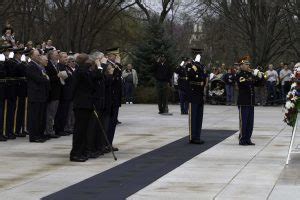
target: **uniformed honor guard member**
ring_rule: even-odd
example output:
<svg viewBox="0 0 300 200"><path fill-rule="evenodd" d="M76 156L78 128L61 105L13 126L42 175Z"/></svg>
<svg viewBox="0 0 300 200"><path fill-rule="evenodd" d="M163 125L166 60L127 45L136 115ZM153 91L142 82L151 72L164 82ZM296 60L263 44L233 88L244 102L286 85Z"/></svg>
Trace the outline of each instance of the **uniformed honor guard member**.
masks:
<svg viewBox="0 0 300 200"><path fill-rule="evenodd" d="M253 130L254 122L254 114L255 96L254 87L261 81L263 77L262 73L257 70L251 70L250 67L249 57L247 56L240 60L240 71L237 75L236 78L239 90L238 99L239 118L240 128L239 141L239 145L255 145L251 140Z"/></svg>
<svg viewBox="0 0 300 200"><path fill-rule="evenodd" d="M26 137L25 122L25 107L27 93L27 89L26 74L27 63L23 60L24 61L21 60L22 54L23 52L24 54L24 48L20 48L18 49L14 49L14 59L16 67L16 94L17 98L16 101L16 105L14 121L14 132L17 137Z"/></svg>
<svg viewBox="0 0 300 200"><path fill-rule="evenodd" d="M192 61L187 58L184 57L182 63L175 69L175 73L178 74L178 89L180 104L181 110L181 114L183 115L188 114L189 105L188 100L188 95L189 85L187 71L187 65Z"/></svg>
<svg viewBox="0 0 300 200"><path fill-rule="evenodd" d="M5 110L5 88L6 82L5 78L6 76L6 72L4 66L5 57L3 53L5 47L0 47L1 48L0 55L0 141L6 141L7 139L5 135L4 134L4 116L6 111Z"/></svg>
<svg viewBox="0 0 300 200"><path fill-rule="evenodd" d="M206 82L206 76L205 69L204 65L200 64L200 60L201 58L200 54L198 54L194 62L188 66L188 70L189 88L190 86L189 93L189 139L190 143L195 144L203 144L204 142L201 138L202 125L203 119L204 97L204 89Z"/></svg>
<svg viewBox="0 0 300 200"><path fill-rule="evenodd" d="M107 63L111 65L114 69L113 71L111 88L112 92L112 97L111 112L107 135L109 141L112 146L114 138L114 137L118 120L119 108L121 107L122 93L122 70L123 66L120 64L119 49L117 48L114 48L106 50L107 54ZM113 148L114 151L118 151L118 148L114 147ZM107 146L106 149L110 149Z"/></svg>
<svg viewBox="0 0 300 200"><path fill-rule="evenodd" d="M7 49L4 53L6 59L4 63L4 65L6 73L6 80L5 95L7 108L6 117L5 128L6 126L5 134L8 140L9 139L16 139L14 132L15 113L17 96L16 91L17 87L17 83L16 79L17 75L17 67L16 69L17 64L13 57L14 57L13 49Z"/></svg>

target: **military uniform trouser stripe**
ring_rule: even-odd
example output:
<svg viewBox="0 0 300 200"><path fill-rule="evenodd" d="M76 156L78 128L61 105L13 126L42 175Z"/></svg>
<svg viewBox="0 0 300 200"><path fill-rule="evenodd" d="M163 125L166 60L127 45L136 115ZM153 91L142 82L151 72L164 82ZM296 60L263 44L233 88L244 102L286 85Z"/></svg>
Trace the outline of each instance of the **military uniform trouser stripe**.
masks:
<svg viewBox="0 0 300 200"><path fill-rule="evenodd" d="M190 142L192 139L192 133L191 120L192 112L191 103L189 103L189 138Z"/></svg>
<svg viewBox="0 0 300 200"><path fill-rule="evenodd" d="M16 101L16 105L14 113L14 118L13 129L13 133L16 133L17 117L18 109L19 101L19 97L17 97Z"/></svg>

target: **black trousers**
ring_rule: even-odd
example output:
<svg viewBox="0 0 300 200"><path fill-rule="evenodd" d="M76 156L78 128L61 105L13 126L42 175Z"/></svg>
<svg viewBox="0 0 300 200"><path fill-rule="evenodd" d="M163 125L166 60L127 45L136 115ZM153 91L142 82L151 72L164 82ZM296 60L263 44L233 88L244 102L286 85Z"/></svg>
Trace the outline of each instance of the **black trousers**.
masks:
<svg viewBox="0 0 300 200"><path fill-rule="evenodd" d="M251 141L252 131L253 133L254 119L254 106L238 106L239 112L240 132L239 136L239 140L242 142L247 142Z"/></svg>
<svg viewBox="0 0 300 200"><path fill-rule="evenodd" d="M4 122L4 108L5 110L4 105L5 107L4 103L4 99L0 99L0 134L3 135L4 133L3 134Z"/></svg>
<svg viewBox="0 0 300 200"><path fill-rule="evenodd" d="M73 136L72 149L70 153L70 156L84 156L86 152L87 142L87 131L92 117L93 111L92 109L74 109L75 122Z"/></svg>
<svg viewBox="0 0 300 200"><path fill-rule="evenodd" d="M8 98L7 101L7 110L6 117L7 115L6 122L6 136L12 135L14 134L15 116L16 103L16 99L14 98Z"/></svg>
<svg viewBox="0 0 300 200"><path fill-rule="evenodd" d="M202 129L203 115L203 111L204 107L203 104L191 103L189 105L189 133L190 131L189 137L190 141L193 140L199 140L201 136Z"/></svg>
<svg viewBox="0 0 300 200"><path fill-rule="evenodd" d="M28 105L28 123L29 139L31 140L38 139L42 138L45 130L46 124L46 102L29 102Z"/></svg>
<svg viewBox="0 0 300 200"><path fill-rule="evenodd" d="M68 120L69 115L68 117L69 110L71 103L71 101L61 100L59 103L55 117L54 125L55 131L56 133L63 132Z"/></svg>
<svg viewBox="0 0 300 200"><path fill-rule="evenodd" d="M105 131L104 129L103 112L97 111L101 125L100 126L99 122L94 113L93 114L90 121L88 130L87 141L87 151L90 152L102 151L106 145L103 131Z"/></svg>
<svg viewBox="0 0 300 200"><path fill-rule="evenodd" d="M156 86L158 100L158 104L159 112L162 113L168 113L169 109L168 111L168 82L165 82L157 81Z"/></svg>
<svg viewBox="0 0 300 200"><path fill-rule="evenodd" d="M115 133L118 117L119 111L119 106L112 106L109 118L107 134L108 139L111 145L113 142L113 141Z"/></svg>
<svg viewBox="0 0 300 200"><path fill-rule="evenodd" d="M25 97L18 97L17 101L17 105L16 122L16 129L15 133L18 134L24 132L25 126L24 122L25 118Z"/></svg>

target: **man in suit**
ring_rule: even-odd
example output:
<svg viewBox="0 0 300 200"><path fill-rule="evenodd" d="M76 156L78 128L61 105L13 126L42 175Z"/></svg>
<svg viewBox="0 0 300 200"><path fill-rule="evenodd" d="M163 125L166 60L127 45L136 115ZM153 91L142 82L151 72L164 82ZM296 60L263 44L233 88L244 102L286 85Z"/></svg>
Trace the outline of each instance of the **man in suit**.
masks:
<svg viewBox="0 0 300 200"><path fill-rule="evenodd" d="M58 53L56 50L52 50L48 52L48 63L47 67L45 67L46 72L49 77L50 81L50 89L49 98L47 104L46 128L45 135L46 135L51 138L57 138L61 136L55 134L53 127L54 127L54 120L56 115L59 102L59 100L61 92L61 85L62 87L60 80L58 76L59 70L57 64L59 58L58 57Z"/></svg>
<svg viewBox="0 0 300 200"><path fill-rule="evenodd" d="M31 60L27 68L26 72L28 83L27 91L28 97L28 123L29 137L29 141L39 143L45 142L44 136L46 115L46 104L49 94L49 86L50 88L49 78L46 73L45 69L41 64L47 65L47 63L44 63L48 60L45 58L41 59L39 51L34 49L30 52L30 56Z"/></svg>
<svg viewBox="0 0 300 200"><path fill-rule="evenodd" d="M65 136L71 134L66 132L65 133L65 128L68 118L69 107L70 107L72 99L72 77L73 71L67 64L68 60L68 56L66 52L60 52L59 55L59 62L57 65L59 71L58 75L62 84L62 85L59 102L56 115L55 116L55 131L57 135L61 136Z"/></svg>

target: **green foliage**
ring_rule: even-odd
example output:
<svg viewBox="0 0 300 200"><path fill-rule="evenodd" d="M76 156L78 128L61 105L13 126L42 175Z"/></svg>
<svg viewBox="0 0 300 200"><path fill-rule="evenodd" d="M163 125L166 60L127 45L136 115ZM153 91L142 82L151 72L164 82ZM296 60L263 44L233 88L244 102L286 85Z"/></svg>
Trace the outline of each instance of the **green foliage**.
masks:
<svg viewBox="0 0 300 200"><path fill-rule="evenodd" d="M153 73L152 75L151 69L154 63L159 55L163 54L167 57L167 62L172 66L176 66L176 54L174 46L175 42L166 34L163 24L159 23L157 19L153 18L149 23L144 25L144 31L141 40L137 41L136 47L133 52L133 63L138 72L140 84L144 86L153 86L154 84Z"/></svg>

